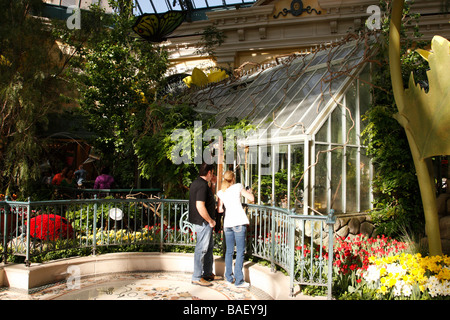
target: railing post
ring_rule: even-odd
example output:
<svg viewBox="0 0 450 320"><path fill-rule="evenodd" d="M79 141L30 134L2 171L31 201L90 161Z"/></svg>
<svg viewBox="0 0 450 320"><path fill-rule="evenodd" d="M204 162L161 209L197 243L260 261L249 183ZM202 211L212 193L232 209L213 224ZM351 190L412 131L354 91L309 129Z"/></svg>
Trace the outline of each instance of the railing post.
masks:
<svg viewBox="0 0 450 320"><path fill-rule="evenodd" d="M26 255L25 264L26 266L30 266L30 227L31 207L30 203L31 201L29 196L28 201L26 206L27 210L27 217L26 236Z"/></svg>
<svg viewBox="0 0 450 320"><path fill-rule="evenodd" d="M93 222L93 247L92 252L95 257L96 251L96 245L97 247L96 240L96 236L97 212L97 195L94 195L94 205Z"/></svg>
<svg viewBox="0 0 450 320"><path fill-rule="evenodd" d="M161 213L160 230L160 250L161 254L163 252L164 240L164 203L162 200L161 205Z"/></svg>
<svg viewBox="0 0 450 320"><path fill-rule="evenodd" d="M327 299L330 300L332 299L332 289L333 267L333 260L334 250L333 246L334 242L334 225L336 221L336 216L333 214L335 213L334 209L331 209L328 215L327 221L328 229L329 244L328 245L328 269L327 282L328 280L327 287Z"/></svg>
<svg viewBox="0 0 450 320"><path fill-rule="evenodd" d="M288 221L289 229L288 227L289 237L289 249L288 247L289 253L289 266L290 286L290 297L293 297L294 293L295 263L295 225L296 225L294 221L290 216Z"/></svg>
<svg viewBox="0 0 450 320"><path fill-rule="evenodd" d="M271 209L270 213L271 219L270 218L271 224L271 237L270 252L271 272L275 272L275 254L276 236L275 238L276 225L275 214L273 210Z"/></svg>
<svg viewBox="0 0 450 320"><path fill-rule="evenodd" d="M6 264L7 264L7 248L9 237L7 233L8 229L8 218L6 206L8 204L5 202L3 209L3 221L4 225L3 236L3 246L2 244L3 252L3 263ZM1 222L1 218L0 220Z"/></svg>

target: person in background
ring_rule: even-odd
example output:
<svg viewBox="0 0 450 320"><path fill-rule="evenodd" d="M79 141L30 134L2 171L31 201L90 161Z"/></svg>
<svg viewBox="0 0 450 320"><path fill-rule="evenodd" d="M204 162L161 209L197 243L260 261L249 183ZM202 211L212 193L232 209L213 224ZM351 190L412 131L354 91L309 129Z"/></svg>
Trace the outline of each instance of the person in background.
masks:
<svg viewBox="0 0 450 320"><path fill-rule="evenodd" d="M74 174L75 180L78 187L82 187L84 182L85 181L87 176L87 172L84 168L82 164L80 164L78 169Z"/></svg>
<svg viewBox="0 0 450 320"><path fill-rule="evenodd" d="M64 175L62 180L60 184L61 187L65 187L74 188L76 187L76 184L74 178L74 173L72 169L69 169Z"/></svg>
<svg viewBox="0 0 450 320"><path fill-rule="evenodd" d="M223 212L225 206L226 210L223 226L226 244L225 263L225 279L230 283L234 283L236 287L247 288L251 285L244 281L243 268L244 255L246 244L246 232L249 221L243 208L241 202L241 195L253 203L254 197L251 191L244 189L243 185L239 183L235 183L235 174L231 171L225 171L221 188L217 194L219 199L218 204L218 213ZM234 251L236 245L236 258L234 272L232 267Z"/></svg>
<svg viewBox="0 0 450 320"><path fill-rule="evenodd" d="M52 185L54 185L59 186L61 183L68 170L68 168L66 167L64 167L61 172L60 172L56 174L55 175L52 180Z"/></svg>
<svg viewBox="0 0 450 320"><path fill-rule="evenodd" d="M45 171L41 181L44 185L48 186L52 184L53 177L52 173L50 169L49 169L45 170Z"/></svg>
<svg viewBox="0 0 450 320"><path fill-rule="evenodd" d="M94 183L94 189L111 189L111 188L114 184L114 179L109 173L109 169L106 167L102 169L101 173L96 179Z"/></svg>

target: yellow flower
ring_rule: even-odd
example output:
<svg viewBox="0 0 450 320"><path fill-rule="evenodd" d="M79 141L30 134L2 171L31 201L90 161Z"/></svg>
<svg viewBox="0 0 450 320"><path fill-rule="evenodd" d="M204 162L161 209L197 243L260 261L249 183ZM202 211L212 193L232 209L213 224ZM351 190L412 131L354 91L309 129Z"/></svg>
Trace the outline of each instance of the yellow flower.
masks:
<svg viewBox="0 0 450 320"><path fill-rule="evenodd" d="M387 282L387 286L390 287L396 286L395 285L397 281L396 278L392 277L390 277Z"/></svg>
<svg viewBox="0 0 450 320"><path fill-rule="evenodd" d="M449 266L450 266L450 257L446 255L443 255L443 263Z"/></svg>
<svg viewBox="0 0 450 320"><path fill-rule="evenodd" d="M388 291L386 286L381 286L377 291L377 292L382 294L386 294L387 292Z"/></svg>
<svg viewBox="0 0 450 320"><path fill-rule="evenodd" d="M442 268L439 272L436 277L441 280L450 280L450 269L444 268Z"/></svg>

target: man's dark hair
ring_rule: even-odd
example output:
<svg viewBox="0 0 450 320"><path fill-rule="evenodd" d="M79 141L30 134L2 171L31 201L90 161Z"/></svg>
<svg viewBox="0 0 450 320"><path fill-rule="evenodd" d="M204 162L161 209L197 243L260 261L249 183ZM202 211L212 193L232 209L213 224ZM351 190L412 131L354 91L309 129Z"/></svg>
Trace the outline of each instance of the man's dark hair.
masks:
<svg viewBox="0 0 450 320"><path fill-rule="evenodd" d="M209 171L214 170L214 165L212 164L208 164L204 162L203 162L200 167L199 170L199 175L202 176L206 176Z"/></svg>

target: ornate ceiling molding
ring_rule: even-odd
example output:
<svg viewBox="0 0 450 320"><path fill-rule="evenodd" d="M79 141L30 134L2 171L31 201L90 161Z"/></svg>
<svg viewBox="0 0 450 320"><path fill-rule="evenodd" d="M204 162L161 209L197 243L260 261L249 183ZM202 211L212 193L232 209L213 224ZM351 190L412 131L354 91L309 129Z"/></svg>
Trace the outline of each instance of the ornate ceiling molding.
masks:
<svg viewBox="0 0 450 320"><path fill-rule="evenodd" d="M291 14L296 17L302 15L302 13L306 12L306 13L310 14L314 11L318 15L322 13L322 11L315 8L311 8L311 6L304 7L303 1L301 0L292 0L291 4L290 5L290 9L285 8L281 11L274 15L273 16L274 19L276 19L281 15L286 16L289 14Z"/></svg>

